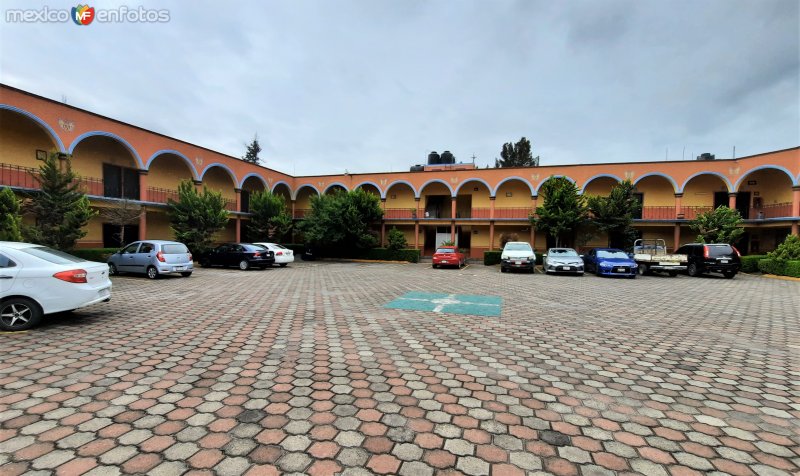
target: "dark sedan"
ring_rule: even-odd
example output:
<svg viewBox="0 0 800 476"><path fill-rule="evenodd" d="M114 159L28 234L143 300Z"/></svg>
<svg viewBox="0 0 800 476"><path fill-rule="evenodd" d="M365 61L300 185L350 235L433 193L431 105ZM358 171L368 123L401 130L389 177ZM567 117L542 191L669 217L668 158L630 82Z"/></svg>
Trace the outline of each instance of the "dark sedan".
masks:
<svg viewBox="0 0 800 476"><path fill-rule="evenodd" d="M260 246L248 243L227 243L219 246L201 256L199 261L201 266L205 267L216 266L224 266L222 267L236 266L242 270L247 270L252 267L257 267L263 269L269 267L275 262L274 253Z"/></svg>

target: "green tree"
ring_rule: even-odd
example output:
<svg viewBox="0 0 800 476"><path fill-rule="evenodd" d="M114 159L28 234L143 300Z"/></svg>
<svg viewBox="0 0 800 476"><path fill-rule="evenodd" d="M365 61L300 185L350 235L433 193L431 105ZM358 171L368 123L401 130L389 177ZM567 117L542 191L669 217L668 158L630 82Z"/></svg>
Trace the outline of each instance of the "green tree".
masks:
<svg viewBox="0 0 800 476"><path fill-rule="evenodd" d="M308 242L314 246L341 253L353 248L360 250L377 247L378 239L376 235L371 229L371 225L381 219L383 213L378 197L360 188L352 191L334 193L330 195L312 196L311 201L311 210L298 226Z"/></svg>
<svg viewBox="0 0 800 476"><path fill-rule="evenodd" d="M35 216L35 224L23 227L23 236L28 241L65 251L71 250L77 241L88 233L83 229L97 212L90 207L89 199L80 188L79 177L71 168L71 156L61 160L58 153L51 153L39 167L39 173L35 178L39 185L39 190L33 192L30 203L26 205L26 211Z"/></svg>
<svg viewBox="0 0 800 476"><path fill-rule="evenodd" d="M587 211L584 198L575 184L563 177L549 177L541 187L540 195L544 197L543 205L536 208L535 215L530 218L531 224L539 231L546 233L554 238L556 247L560 246L563 240L568 239L580 225L587 220Z"/></svg>
<svg viewBox="0 0 800 476"><path fill-rule="evenodd" d="M388 249L394 251L403 249L407 248L407 241L404 234L399 230L395 227L391 227L393 228L388 232Z"/></svg>
<svg viewBox="0 0 800 476"><path fill-rule="evenodd" d="M721 243L734 244L741 236L744 232L743 226L743 219L737 210L725 206L721 206L713 210L698 215L690 224L690 228L698 233L697 241L701 243Z"/></svg>
<svg viewBox="0 0 800 476"><path fill-rule="evenodd" d="M608 247L627 249L631 248L637 235L632 221L641 209L641 205L635 194L635 187L628 179L614 186L608 196L588 196L586 200L588 210L591 214L591 220L594 226L601 232L605 232L608 237Z"/></svg>
<svg viewBox="0 0 800 476"><path fill-rule="evenodd" d="M241 159L246 162L258 165L260 163L260 159L258 155L262 149L261 149L256 135L251 143L247 146L246 155Z"/></svg>
<svg viewBox="0 0 800 476"><path fill-rule="evenodd" d="M800 260L800 237L793 235L788 235L784 241L773 251L767 254L768 258L784 262L789 261Z"/></svg>
<svg viewBox="0 0 800 476"><path fill-rule="evenodd" d="M22 241L21 227L22 221L20 210L20 204L21 202L10 188L5 187L0 190L0 241L13 241L18 242Z"/></svg>
<svg viewBox="0 0 800 476"><path fill-rule="evenodd" d="M204 187L202 193L197 192L194 185L191 181L183 180L178 187L178 202L168 198L169 214L172 229L177 240L186 244L193 253L200 254L208 251L212 246L214 235L226 226L228 219L228 213L225 207L225 202L220 192L212 191Z"/></svg>
<svg viewBox="0 0 800 476"><path fill-rule="evenodd" d="M289 233L292 227L292 218L283 196L278 194L274 194L269 190L253 192L250 196L249 209L251 216L248 226L248 231L253 241L264 241L276 239L280 241L283 237Z"/></svg>
<svg viewBox="0 0 800 476"><path fill-rule="evenodd" d="M508 167L527 167L538 166L539 162L539 156L533 158L531 144L527 138L523 137L515 144L510 142L503 144L501 152L501 159L496 159L495 164L495 168Z"/></svg>

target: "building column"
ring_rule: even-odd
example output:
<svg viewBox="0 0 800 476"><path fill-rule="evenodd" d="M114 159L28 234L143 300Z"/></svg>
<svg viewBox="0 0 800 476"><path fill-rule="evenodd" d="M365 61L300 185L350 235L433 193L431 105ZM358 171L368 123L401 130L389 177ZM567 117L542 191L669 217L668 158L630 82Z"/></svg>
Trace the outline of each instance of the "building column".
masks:
<svg viewBox="0 0 800 476"><path fill-rule="evenodd" d="M237 215L235 218L235 242L241 242L241 217ZM238 188L235 188L236 211L240 213L242 212L242 205L241 194L242 190Z"/></svg>
<svg viewBox="0 0 800 476"><path fill-rule="evenodd" d="M531 247L535 249L535 237L536 239L535 230L535 225L531 222L530 229L530 241ZM531 215L535 214L537 206L538 199L538 195L531 195L531 205L532 209L531 211Z"/></svg>
<svg viewBox="0 0 800 476"><path fill-rule="evenodd" d="M296 200L292 199L291 202L291 209L292 219L295 219L296 217L295 213L296 207Z"/></svg>
<svg viewBox="0 0 800 476"><path fill-rule="evenodd" d="M495 221L494 223L495 213L495 206L496 196L490 196L490 209L489 218L490 222L489 227L489 239L490 243L489 248L490 251L494 249L494 227Z"/></svg>
<svg viewBox="0 0 800 476"><path fill-rule="evenodd" d="M680 247L681 233L681 227L679 223L675 223L674 228L674 247L673 252L679 248Z"/></svg>
<svg viewBox="0 0 800 476"><path fill-rule="evenodd" d="M418 220L415 220L414 231L414 249L419 249L419 224Z"/></svg>
<svg viewBox="0 0 800 476"><path fill-rule="evenodd" d="M149 201L148 190L148 182L147 177L149 172L145 170L138 170L139 176L139 201Z"/></svg>
<svg viewBox="0 0 800 476"><path fill-rule="evenodd" d="M147 231L146 227L147 223L147 219L146 215L147 215L146 207L143 206L141 215L139 217L139 233L138 240L145 240Z"/></svg>
<svg viewBox="0 0 800 476"><path fill-rule="evenodd" d="M682 210L682 193L675 193L674 198L675 196L675 215L676 219L682 219L684 218Z"/></svg>
<svg viewBox="0 0 800 476"><path fill-rule="evenodd" d="M729 200L728 207L734 210L738 207L736 207L736 202L737 194L735 193L729 193Z"/></svg>
<svg viewBox="0 0 800 476"><path fill-rule="evenodd" d="M384 213L381 218L381 224L380 245L382 247L386 246L385 245L386 227L385 216L386 202L386 198L381 198L380 201L381 208Z"/></svg>
<svg viewBox="0 0 800 476"><path fill-rule="evenodd" d="M451 241L455 244L455 234L456 226L455 222L456 218L457 197L451 197Z"/></svg>
<svg viewBox="0 0 800 476"><path fill-rule="evenodd" d="M420 198L415 198L415 203L416 215L415 219L419 219L419 218L422 214L422 212L420 208L421 200Z"/></svg>
<svg viewBox="0 0 800 476"><path fill-rule="evenodd" d="M792 197L792 216L796 218L800 217L800 187L793 187ZM796 236L800 236L800 223L795 219L792 223L791 233Z"/></svg>
<svg viewBox="0 0 800 476"><path fill-rule="evenodd" d="M201 180L193 180L193 182L195 186L195 190L199 193L203 192L202 191L202 185L203 185Z"/></svg>

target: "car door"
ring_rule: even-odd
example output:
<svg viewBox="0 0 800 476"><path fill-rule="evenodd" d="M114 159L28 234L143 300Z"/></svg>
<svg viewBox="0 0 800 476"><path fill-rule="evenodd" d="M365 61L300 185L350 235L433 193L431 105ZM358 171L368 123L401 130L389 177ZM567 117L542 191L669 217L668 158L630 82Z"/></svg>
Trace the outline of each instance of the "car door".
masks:
<svg viewBox="0 0 800 476"><path fill-rule="evenodd" d="M120 257L118 267L118 271L129 272L134 272L135 268L134 260L140 244L141 243L137 242L129 245L123 249L120 253Z"/></svg>
<svg viewBox="0 0 800 476"><path fill-rule="evenodd" d="M153 243L143 242L136 253L134 254L133 267L133 271L140 273L145 273L147 268L150 264L155 254L155 246Z"/></svg>
<svg viewBox="0 0 800 476"><path fill-rule="evenodd" d="M236 244L230 246L230 252L228 258L228 266L238 266L238 263L243 259L245 259L245 248L241 245Z"/></svg>
<svg viewBox="0 0 800 476"><path fill-rule="evenodd" d="M586 261L585 265L586 271L596 272L596 250L592 249L593 250L590 250L586 257Z"/></svg>
<svg viewBox="0 0 800 476"><path fill-rule="evenodd" d="M211 251L209 258L211 265L226 265L226 255L228 251L228 245L221 245Z"/></svg>
<svg viewBox="0 0 800 476"><path fill-rule="evenodd" d="M9 293L14 284L15 280L20 269L20 266L4 253L0 253L0 297L2 297Z"/></svg>

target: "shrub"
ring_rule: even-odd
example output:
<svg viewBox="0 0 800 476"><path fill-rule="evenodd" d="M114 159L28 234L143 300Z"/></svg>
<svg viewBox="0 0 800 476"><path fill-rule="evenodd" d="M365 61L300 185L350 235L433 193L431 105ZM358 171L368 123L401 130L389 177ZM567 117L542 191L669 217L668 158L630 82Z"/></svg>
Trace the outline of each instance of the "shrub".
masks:
<svg viewBox="0 0 800 476"><path fill-rule="evenodd" d="M793 235L789 235L774 251L767 254L770 259L782 261L800 260L800 237Z"/></svg>
<svg viewBox="0 0 800 476"><path fill-rule="evenodd" d="M759 271L759 261L767 258L767 255L751 255L747 256L741 256L741 271L747 273L751 273Z"/></svg>
<svg viewBox="0 0 800 476"><path fill-rule="evenodd" d="M770 259L763 259L759 261L759 268L763 273L783 276L787 276L800 278L800 260L785 261Z"/></svg>
<svg viewBox="0 0 800 476"><path fill-rule="evenodd" d="M119 250L116 248L87 248L83 249L74 249L69 253L75 256L89 261L102 262L106 262L110 256Z"/></svg>
<svg viewBox="0 0 800 476"><path fill-rule="evenodd" d="M484 251L484 265L489 266L499 264L501 260L501 251Z"/></svg>
<svg viewBox="0 0 800 476"><path fill-rule="evenodd" d="M404 234L395 227L391 227L393 228L388 232L388 244L387 248L390 250L401 250L407 248L408 244Z"/></svg>
<svg viewBox="0 0 800 476"><path fill-rule="evenodd" d="M413 263L419 263L421 252L415 249L403 249L395 250L384 248L371 248L356 258L375 260L396 261L407 261Z"/></svg>
<svg viewBox="0 0 800 476"><path fill-rule="evenodd" d="M0 241L22 241L21 229L22 219L20 213L20 201L9 187L0 188Z"/></svg>

